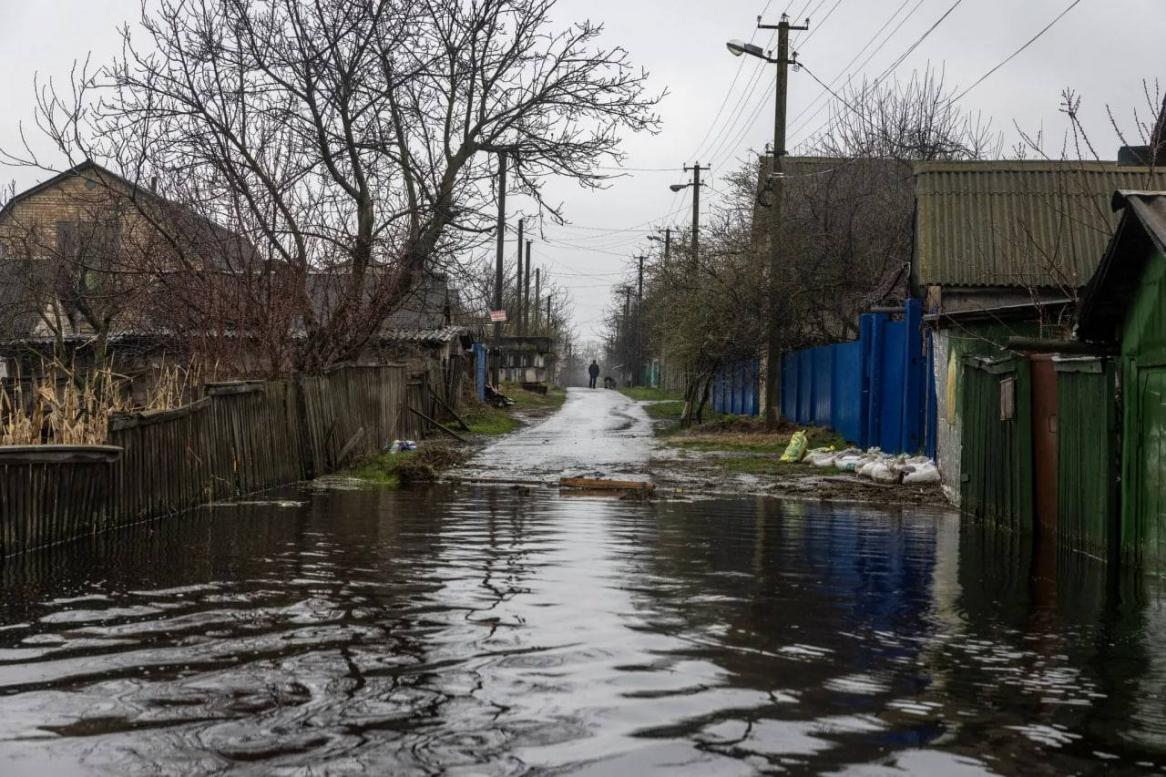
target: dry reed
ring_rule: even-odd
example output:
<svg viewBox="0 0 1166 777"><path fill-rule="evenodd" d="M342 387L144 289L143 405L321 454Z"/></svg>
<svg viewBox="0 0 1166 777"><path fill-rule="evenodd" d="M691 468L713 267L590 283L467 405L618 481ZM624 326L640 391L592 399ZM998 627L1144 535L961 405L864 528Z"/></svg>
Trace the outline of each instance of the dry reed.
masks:
<svg viewBox="0 0 1166 777"><path fill-rule="evenodd" d="M109 420L116 413L162 410L179 407L189 401L201 380L196 370L187 370L174 365L163 365L159 368L156 379L148 383L144 401L137 405L133 400L130 380L107 367L81 373L57 361L42 370L42 377L25 382L17 374L10 389L0 385L0 445L26 445L49 444L83 445L102 444L107 441Z"/></svg>

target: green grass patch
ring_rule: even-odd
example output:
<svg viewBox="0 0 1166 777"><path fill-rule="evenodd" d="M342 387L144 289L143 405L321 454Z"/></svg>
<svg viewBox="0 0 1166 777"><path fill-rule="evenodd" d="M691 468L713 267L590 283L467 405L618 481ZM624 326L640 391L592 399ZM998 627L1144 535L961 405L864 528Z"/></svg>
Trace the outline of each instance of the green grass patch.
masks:
<svg viewBox="0 0 1166 777"><path fill-rule="evenodd" d="M483 435L503 435L514 431L520 426L520 422L514 418L505 410L482 403L471 403L461 412L461 416L470 429L471 433Z"/></svg>
<svg viewBox="0 0 1166 777"><path fill-rule="evenodd" d="M683 394L678 391L666 391L659 388L641 387L618 388L619 392L632 399L638 401L662 401L679 400L682 404L683 398Z"/></svg>
<svg viewBox="0 0 1166 777"><path fill-rule="evenodd" d="M764 433L759 426L757 431L719 431L715 425L712 429L698 426L672 434L669 438L669 445L690 450L735 452L782 453L786 448L795 427L776 433ZM844 439L828 428L810 427L806 431L808 444L807 449L830 447L840 450L849 447Z"/></svg>
<svg viewBox="0 0 1166 777"><path fill-rule="evenodd" d="M461 463L468 455L464 449L449 445L426 442L418 450L396 453L384 452L368 458L347 471L349 476L394 489L417 482L427 482L436 479L438 472Z"/></svg>
<svg viewBox="0 0 1166 777"><path fill-rule="evenodd" d="M817 469L807 463L801 462L792 464L779 462L777 455L761 455L759 456L730 456L717 461L720 466L729 473L757 475L783 476L811 474Z"/></svg>
<svg viewBox="0 0 1166 777"><path fill-rule="evenodd" d="M365 460L345 473L352 477L389 488L395 489L401 487L401 479L397 470L401 463L407 459L415 457L415 452L383 453Z"/></svg>
<svg viewBox="0 0 1166 777"><path fill-rule="evenodd" d="M649 417L659 420L671 420L679 422L683 413L684 405L684 401L675 401L669 400L652 402L643 406L645 411Z"/></svg>
<svg viewBox="0 0 1166 777"><path fill-rule="evenodd" d="M679 447L690 450L715 452L716 451L770 453L783 453L788 444L788 439L775 439L768 437L761 437L751 440L742 436L727 437L723 440L711 439L713 435L688 439L679 435L670 439L670 444Z"/></svg>
<svg viewBox="0 0 1166 777"><path fill-rule="evenodd" d="M524 390L519 384L502 383L501 392L515 402L514 408L525 409L556 409L562 406L566 398L566 393L563 389L552 388L545 394Z"/></svg>

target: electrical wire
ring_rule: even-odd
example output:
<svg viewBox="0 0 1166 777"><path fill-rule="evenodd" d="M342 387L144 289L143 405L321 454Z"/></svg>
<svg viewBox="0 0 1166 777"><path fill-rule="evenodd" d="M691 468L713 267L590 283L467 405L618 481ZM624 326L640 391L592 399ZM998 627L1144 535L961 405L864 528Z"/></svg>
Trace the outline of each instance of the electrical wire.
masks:
<svg viewBox="0 0 1166 777"><path fill-rule="evenodd" d="M955 0L934 23L929 26L912 44L875 78L870 87L875 88L889 75L912 53L962 4L964 0ZM814 131L809 134L810 137L818 136L833 129L839 120L839 115L829 118Z"/></svg>
<svg viewBox="0 0 1166 777"><path fill-rule="evenodd" d="M714 116L713 120L705 134L690 157L697 160L706 143L711 137L740 77L746 61L741 59L723 99ZM772 3L772 0L767 0L760 15L764 16ZM750 38L750 44L755 40L757 33L756 28Z"/></svg>
<svg viewBox="0 0 1166 777"><path fill-rule="evenodd" d="M832 88L843 76L848 73L854 64L875 42L879 37L894 21L911 0L903 0L891 15L858 52L848 62L829 83ZM804 125L809 123L822 109L821 107L803 123L799 124L802 118L816 104L829 93L825 90L821 90L816 97L812 100L790 120L790 137L794 136ZM895 27L870 54L856 70L861 70L894 36L899 30L923 4L926 0L918 0L915 5L899 22Z"/></svg>
<svg viewBox="0 0 1166 777"><path fill-rule="evenodd" d="M968 87L952 98L950 102L955 102L959 100L1011 61L1045 34L1081 2L1081 0L1074 0L1066 7L1043 28L1019 48L995 66L985 73Z"/></svg>

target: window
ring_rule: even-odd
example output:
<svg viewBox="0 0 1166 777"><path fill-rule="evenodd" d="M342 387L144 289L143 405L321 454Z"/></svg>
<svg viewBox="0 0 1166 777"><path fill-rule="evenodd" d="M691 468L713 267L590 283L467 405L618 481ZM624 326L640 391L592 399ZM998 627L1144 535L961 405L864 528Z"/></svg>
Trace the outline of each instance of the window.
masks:
<svg viewBox="0 0 1166 777"><path fill-rule="evenodd" d="M102 222L80 221L57 221L57 253L59 258L76 262L87 269L104 269L115 265L117 256L120 250L121 224L116 220Z"/></svg>
<svg viewBox="0 0 1166 777"><path fill-rule="evenodd" d="M1015 417L1015 378L1009 377L1001 380L999 386L1000 421L1012 421Z"/></svg>

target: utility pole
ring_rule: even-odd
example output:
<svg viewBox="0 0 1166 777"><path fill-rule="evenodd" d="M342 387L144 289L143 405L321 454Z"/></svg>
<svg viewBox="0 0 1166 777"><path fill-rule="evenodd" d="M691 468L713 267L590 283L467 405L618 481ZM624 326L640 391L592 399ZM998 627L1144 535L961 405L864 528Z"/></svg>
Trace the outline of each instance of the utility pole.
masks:
<svg viewBox="0 0 1166 777"><path fill-rule="evenodd" d="M643 298L644 266L645 255L640 255L636 257L638 261L638 279L636 316L636 327L634 338L635 357L634 362L635 373L634 384L639 385L642 379L643 367L643 312L642 308Z"/></svg>
<svg viewBox="0 0 1166 777"><path fill-rule="evenodd" d="M525 270L524 277L525 286L521 300L521 305L524 324L524 333L529 328L530 322L530 289L531 267L531 249L532 241L527 240L526 245Z"/></svg>
<svg viewBox="0 0 1166 777"><path fill-rule="evenodd" d="M535 332L539 331L541 324L539 312L541 296L540 284L541 274L541 268L535 268L535 293L534 304Z"/></svg>
<svg viewBox="0 0 1166 777"><path fill-rule="evenodd" d="M522 317L522 310L521 306L523 287L523 246L524 218L519 218L517 234L518 252L517 263L516 306L517 310L512 327L512 331L516 334L520 336L524 333L524 323Z"/></svg>
<svg viewBox="0 0 1166 777"><path fill-rule="evenodd" d="M700 195L702 170L708 171L710 166L702 167L698 161L693 167L684 166L684 170L693 172L693 180L690 185L693 189L692 230L691 242L692 246L693 260L695 261L698 256L699 242Z"/></svg>
<svg viewBox="0 0 1166 777"><path fill-rule="evenodd" d="M665 228L663 239L656 235L649 235L648 240L663 243L663 277L664 303L660 306L663 319L663 336L661 345L660 364L660 387L667 389L667 354L668 322L668 311L671 303L668 297L668 282L669 264L671 249L671 228Z"/></svg>
<svg viewBox="0 0 1166 777"><path fill-rule="evenodd" d="M505 241L507 156L505 151L500 151L498 156L499 164L498 191L498 209L496 235L495 311L503 311L503 258ZM493 327L492 385L496 387L500 384L499 376L500 360L500 344L502 329L502 321L495 321Z"/></svg>
<svg viewBox="0 0 1166 777"><path fill-rule="evenodd" d="M779 420L779 392L781 349L781 328L777 311L777 300L780 293L779 277L783 271L782 218L783 196L782 159L786 152L786 118L788 75L788 66L797 64L795 54L793 60L789 56L789 30L807 30L809 25L792 26L784 13L778 25L764 25L758 19L758 29L778 29L778 52L776 60L771 60L777 67L774 134L770 180L771 210L768 278L767 347L765 417L767 431L775 430Z"/></svg>
<svg viewBox="0 0 1166 777"><path fill-rule="evenodd" d="M671 228L665 228L663 265L664 264L665 303L663 307L664 315L664 336L662 340L660 379L660 387L667 392L668 386L667 376L668 356L667 350L668 324L668 316L669 302L667 298L667 291L670 253L671 249Z"/></svg>

